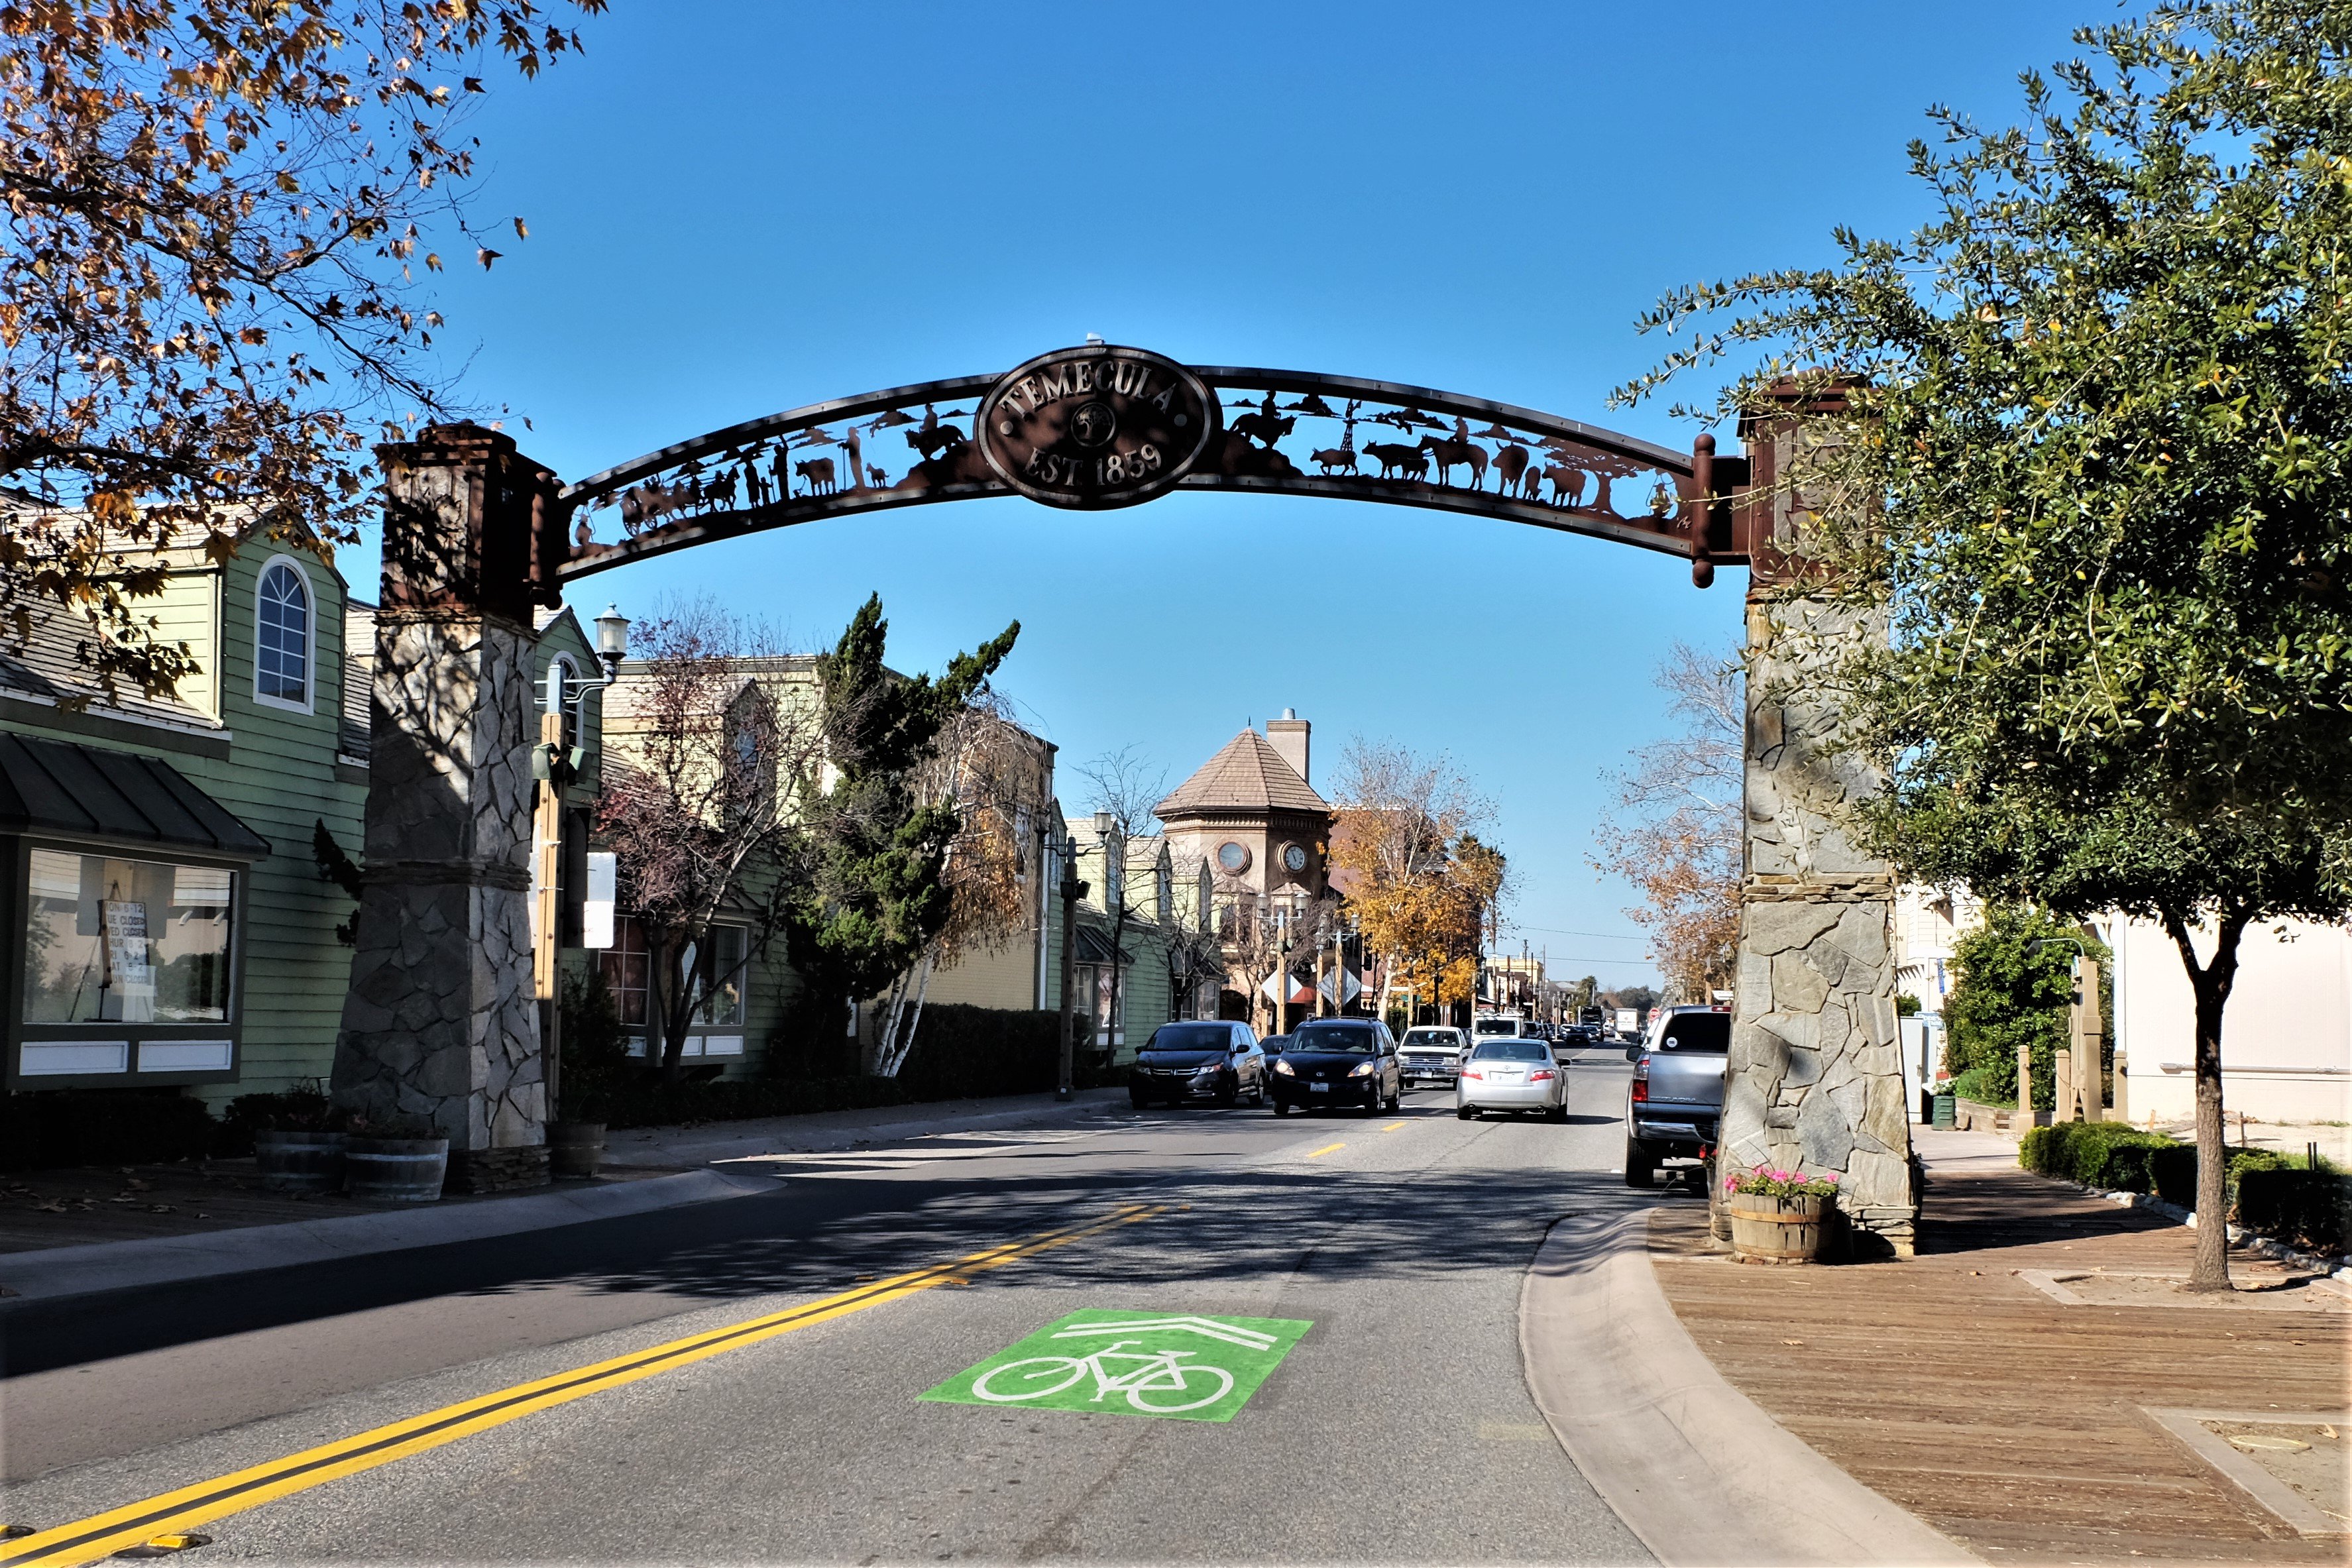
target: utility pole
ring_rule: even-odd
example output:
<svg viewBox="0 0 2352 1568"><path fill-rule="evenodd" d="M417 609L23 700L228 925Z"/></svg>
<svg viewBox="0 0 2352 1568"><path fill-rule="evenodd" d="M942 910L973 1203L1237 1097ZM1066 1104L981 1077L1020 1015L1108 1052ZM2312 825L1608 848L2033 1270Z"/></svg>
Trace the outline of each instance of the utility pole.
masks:
<svg viewBox="0 0 2352 1568"><path fill-rule="evenodd" d="M1276 1034L1283 1037L1288 1034L1287 1019L1290 976L1287 965L1287 957L1290 948L1289 911L1286 907L1277 906L1276 916L1277 931L1277 968L1276 973Z"/></svg>
<svg viewBox="0 0 2352 1568"><path fill-rule="evenodd" d="M1087 884L1077 879L1075 858L1075 845L1065 840L1063 877L1058 886L1063 906L1061 963L1060 1056L1056 1101L1070 1102L1074 1094L1075 1031L1075 930L1076 905L1087 891Z"/></svg>

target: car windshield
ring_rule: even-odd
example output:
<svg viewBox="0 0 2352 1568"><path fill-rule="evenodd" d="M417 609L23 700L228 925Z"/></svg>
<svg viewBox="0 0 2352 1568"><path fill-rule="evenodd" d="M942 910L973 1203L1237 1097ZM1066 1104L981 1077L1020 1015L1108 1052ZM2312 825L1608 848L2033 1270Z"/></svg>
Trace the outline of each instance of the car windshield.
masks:
<svg viewBox="0 0 2352 1568"><path fill-rule="evenodd" d="M1550 1062L1550 1050L1540 1041L1510 1039L1486 1042L1479 1046L1474 1054L1474 1059L1493 1061Z"/></svg>
<svg viewBox="0 0 2352 1568"><path fill-rule="evenodd" d="M1729 1014L1710 1011L1675 1015L1666 1024L1661 1037L1659 1048L1664 1051L1727 1052L1731 1017Z"/></svg>
<svg viewBox="0 0 2352 1568"><path fill-rule="evenodd" d="M1474 1026L1475 1033L1482 1036L1515 1036L1518 1026L1511 1020L1496 1019L1483 1019L1477 1021Z"/></svg>
<svg viewBox="0 0 2352 1568"><path fill-rule="evenodd" d="M1179 1024L1164 1026L1155 1031L1145 1049L1159 1051L1223 1051L1233 1037L1230 1026L1219 1024Z"/></svg>
<svg viewBox="0 0 2352 1568"><path fill-rule="evenodd" d="M1402 1043L1407 1047L1435 1047L1456 1048L1459 1043L1455 1036L1450 1031L1424 1030L1408 1031Z"/></svg>
<svg viewBox="0 0 2352 1568"><path fill-rule="evenodd" d="M1375 1026L1368 1024L1328 1022L1304 1025L1296 1031L1293 1049L1302 1051L1372 1053L1376 1038Z"/></svg>

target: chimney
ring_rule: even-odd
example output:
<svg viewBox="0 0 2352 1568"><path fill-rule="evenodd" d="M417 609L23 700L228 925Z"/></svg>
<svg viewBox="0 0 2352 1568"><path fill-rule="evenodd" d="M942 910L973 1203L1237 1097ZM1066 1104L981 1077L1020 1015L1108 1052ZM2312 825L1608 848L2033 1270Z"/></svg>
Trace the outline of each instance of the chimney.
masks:
<svg viewBox="0 0 2352 1568"><path fill-rule="evenodd" d="M1286 761L1303 781L1310 783L1309 765L1311 723L1297 717L1295 709L1286 708L1280 720L1269 720L1265 731L1268 742L1276 753Z"/></svg>

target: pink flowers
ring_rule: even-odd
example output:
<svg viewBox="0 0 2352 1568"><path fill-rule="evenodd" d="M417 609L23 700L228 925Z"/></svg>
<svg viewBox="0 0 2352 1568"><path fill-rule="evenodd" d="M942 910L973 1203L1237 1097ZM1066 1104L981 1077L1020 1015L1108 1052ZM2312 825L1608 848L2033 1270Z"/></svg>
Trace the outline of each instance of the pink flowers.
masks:
<svg viewBox="0 0 2352 1568"><path fill-rule="evenodd" d="M1725 1179L1724 1189L1727 1194L1766 1195L1787 1198L1802 1197L1829 1197L1834 1195L1839 1177L1836 1173L1804 1173L1759 1165L1744 1172L1735 1172Z"/></svg>

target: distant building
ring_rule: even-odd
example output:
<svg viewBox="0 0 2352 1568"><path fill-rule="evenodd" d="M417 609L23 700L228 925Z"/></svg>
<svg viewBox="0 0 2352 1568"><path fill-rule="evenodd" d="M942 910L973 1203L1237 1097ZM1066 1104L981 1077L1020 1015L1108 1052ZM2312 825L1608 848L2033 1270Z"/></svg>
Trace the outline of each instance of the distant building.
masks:
<svg viewBox="0 0 2352 1568"><path fill-rule="evenodd" d="M1288 710L1260 731L1244 729L1155 808L1175 858L1206 863L1228 980L1250 986L1246 992L1231 984L1220 990L1219 1016L1266 1022L1272 1007L1256 984L1272 973L1265 956L1272 931L1307 929L1319 906L1336 898L1329 885L1327 858L1335 813L1309 784L1311 725Z"/></svg>
<svg viewBox="0 0 2352 1568"><path fill-rule="evenodd" d="M2305 1123L2352 1121L2352 931L2300 921L2281 921L2248 927L2242 939L2239 973L2223 1015L2222 1063L2225 1110L2260 1121ZM2144 1122L2153 1114L2158 1124L2188 1122L2194 1110L2194 999L2181 957L2169 934L2154 922L2112 917L2099 923L2114 955L2115 1044L2121 1073L2115 1095L2128 1120ZM2210 954L2210 932L2206 932L2200 958Z"/></svg>

